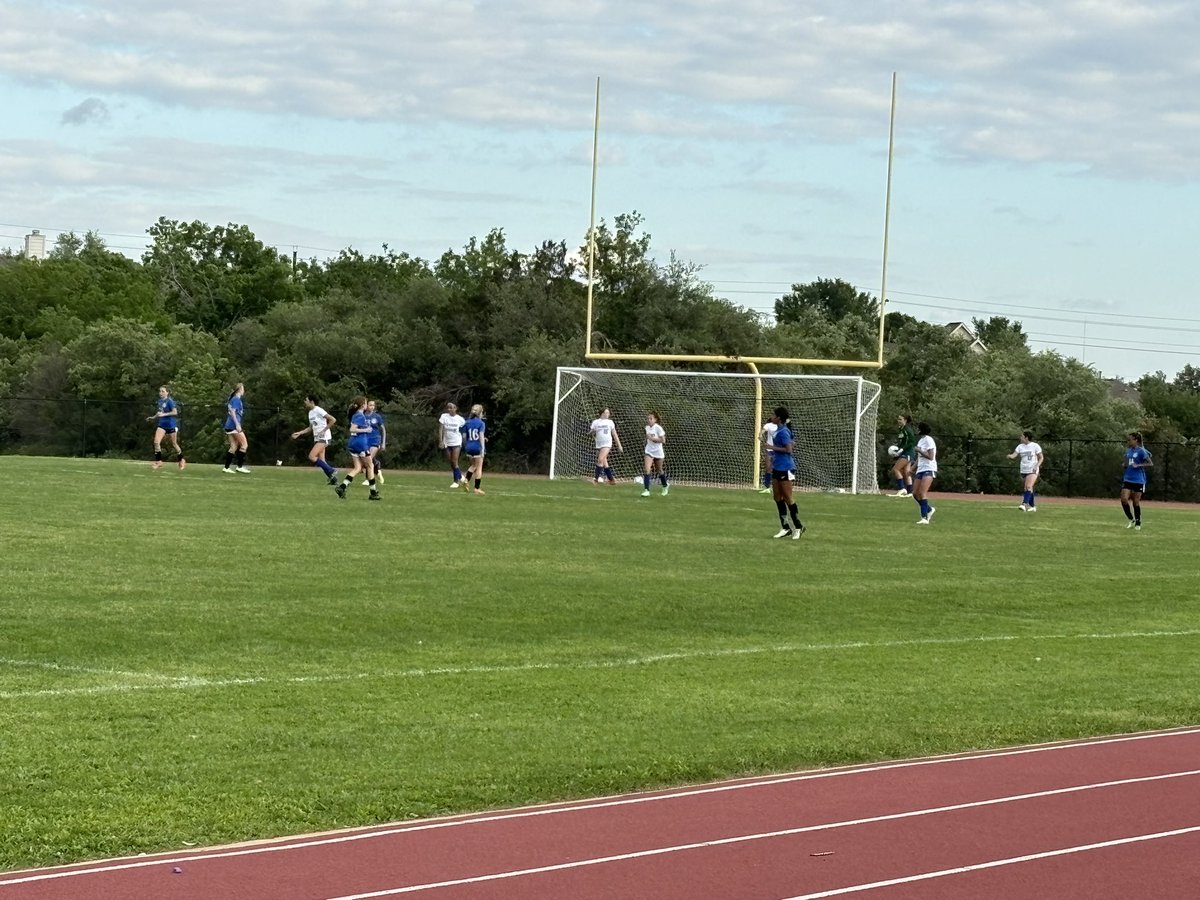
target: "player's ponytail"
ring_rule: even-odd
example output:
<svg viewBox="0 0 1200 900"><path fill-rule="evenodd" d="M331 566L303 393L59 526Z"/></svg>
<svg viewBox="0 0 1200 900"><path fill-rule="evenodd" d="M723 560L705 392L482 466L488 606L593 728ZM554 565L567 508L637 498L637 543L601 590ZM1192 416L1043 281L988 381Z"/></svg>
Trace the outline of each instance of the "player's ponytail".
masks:
<svg viewBox="0 0 1200 900"><path fill-rule="evenodd" d="M1129 434L1130 438L1136 441L1140 447L1143 443L1143 434L1139 431L1134 431Z"/></svg>
<svg viewBox="0 0 1200 900"><path fill-rule="evenodd" d="M231 400L237 395L239 391L244 390L244 383L236 383L233 389L230 393L228 399Z"/></svg>
<svg viewBox="0 0 1200 900"><path fill-rule="evenodd" d="M347 415L350 419L366 405L366 398L360 395L353 398Z"/></svg>
<svg viewBox="0 0 1200 900"><path fill-rule="evenodd" d="M1028 430L1023 430L1022 435L1023 439L1027 442L1033 442L1033 436L1032 432Z"/></svg>

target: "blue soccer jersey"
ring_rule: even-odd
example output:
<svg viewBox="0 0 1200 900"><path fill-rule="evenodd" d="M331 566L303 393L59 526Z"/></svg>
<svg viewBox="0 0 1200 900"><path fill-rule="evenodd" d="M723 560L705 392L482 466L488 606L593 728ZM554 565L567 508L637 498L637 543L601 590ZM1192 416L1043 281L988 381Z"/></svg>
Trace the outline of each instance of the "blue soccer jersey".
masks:
<svg viewBox="0 0 1200 900"><path fill-rule="evenodd" d="M464 451L471 455L479 455L483 452L486 423L478 417L472 417L466 421L460 429L464 439Z"/></svg>
<svg viewBox="0 0 1200 900"><path fill-rule="evenodd" d="M242 427L244 420L244 408L243 399L237 396L233 396L228 400L227 406L232 413L228 413L223 427L227 431L233 431ZM234 412L236 415L236 422L234 416Z"/></svg>
<svg viewBox="0 0 1200 900"><path fill-rule="evenodd" d="M366 417L371 429L369 436L369 446L373 447L377 447L381 446L382 442L384 422L382 415L377 412L366 415Z"/></svg>
<svg viewBox="0 0 1200 900"><path fill-rule="evenodd" d="M366 431L371 425L369 418L365 413L360 411L354 413L351 419L351 426L364 430L351 433L348 448L352 454L362 454L370 449L370 432Z"/></svg>
<svg viewBox="0 0 1200 900"><path fill-rule="evenodd" d="M792 453L787 446L793 443L794 439L790 429L785 425L780 425L774 434L772 448L772 471L790 472L795 470L795 465Z"/></svg>
<svg viewBox="0 0 1200 900"><path fill-rule="evenodd" d="M178 425L177 421L178 409L177 405L172 397L160 398L157 402L157 410L161 414L158 420L158 426L167 431L177 430Z"/></svg>
<svg viewBox="0 0 1200 900"><path fill-rule="evenodd" d="M1131 447L1126 450L1125 457L1126 462L1123 479L1126 483L1147 485L1148 474L1144 466L1151 461L1151 453L1143 447Z"/></svg>

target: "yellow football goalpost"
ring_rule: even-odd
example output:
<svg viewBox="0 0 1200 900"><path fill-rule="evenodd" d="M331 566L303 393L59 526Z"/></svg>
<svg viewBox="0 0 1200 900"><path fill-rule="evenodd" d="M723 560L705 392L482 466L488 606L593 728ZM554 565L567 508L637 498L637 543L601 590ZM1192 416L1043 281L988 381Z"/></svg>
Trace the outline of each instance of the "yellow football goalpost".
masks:
<svg viewBox="0 0 1200 900"><path fill-rule="evenodd" d="M585 350L585 359L601 361L719 363L736 363L746 365L754 376L757 409L762 409L762 383L757 365L824 366L843 368L877 369L882 367L884 359L887 275L897 88L897 76L892 72L883 237L881 284L879 304L878 352L876 358L864 360L839 360L779 357L611 352L596 352L592 347L595 275L596 229L596 212L600 118L600 77L596 78L592 158L590 211L588 238ZM754 434L754 484L759 483L761 458L757 429Z"/></svg>

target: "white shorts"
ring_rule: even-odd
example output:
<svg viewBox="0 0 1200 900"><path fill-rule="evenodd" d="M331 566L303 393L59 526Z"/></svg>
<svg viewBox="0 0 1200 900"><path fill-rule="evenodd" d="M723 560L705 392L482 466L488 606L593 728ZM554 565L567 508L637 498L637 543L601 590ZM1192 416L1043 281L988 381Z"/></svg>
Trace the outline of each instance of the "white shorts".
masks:
<svg viewBox="0 0 1200 900"><path fill-rule="evenodd" d="M654 459L661 460L665 459L665 451L660 447L656 446L653 451L649 446L645 450L645 456Z"/></svg>

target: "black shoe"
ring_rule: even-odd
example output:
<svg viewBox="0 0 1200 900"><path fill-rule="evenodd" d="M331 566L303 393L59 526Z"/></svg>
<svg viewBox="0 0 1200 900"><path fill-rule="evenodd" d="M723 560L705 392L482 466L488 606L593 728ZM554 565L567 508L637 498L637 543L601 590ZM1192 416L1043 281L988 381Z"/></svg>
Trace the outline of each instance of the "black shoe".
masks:
<svg viewBox="0 0 1200 900"><path fill-rule="evenodd" d="M382 498L378 491L372 490L369 495L369 500L374 501L378 501L382 500Z"/></svg>
<svg viewBox="0 0 1200 900"><path fill-rule="evenodd" d="M336 487L335 492L340 499L345 499L346 495L346 487L344 484L340 484Z"/></svg>
<svg viewBox="0 0 1200 900"><path fill-rule="evenodd" d="M328 476L328 484L335 487L339 484L339 480L336 476Z"/></svg>

